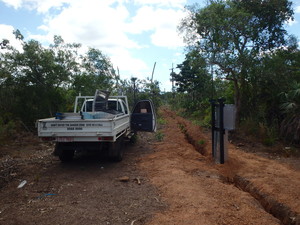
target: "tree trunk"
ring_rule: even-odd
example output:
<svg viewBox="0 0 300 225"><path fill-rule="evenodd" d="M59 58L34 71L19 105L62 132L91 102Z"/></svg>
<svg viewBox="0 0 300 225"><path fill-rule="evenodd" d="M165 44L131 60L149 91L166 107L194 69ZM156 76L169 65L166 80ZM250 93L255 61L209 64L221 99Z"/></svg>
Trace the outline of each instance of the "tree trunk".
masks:
<svg viewBox="0 0 300 225"><path fill-rule="evenodd" d="M236 108L236 115L235 119L236 127L240 126L239 125L240 119L241 103L241 93L240 88L238 82L238 80L236 79L233 80L234 84L234 100Z"/></svg>

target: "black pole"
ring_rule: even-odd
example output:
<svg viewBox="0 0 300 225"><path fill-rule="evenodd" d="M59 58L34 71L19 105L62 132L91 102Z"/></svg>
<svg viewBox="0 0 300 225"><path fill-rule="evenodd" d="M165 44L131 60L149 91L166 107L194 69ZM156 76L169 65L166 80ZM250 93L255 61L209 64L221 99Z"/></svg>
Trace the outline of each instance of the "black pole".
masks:
<svg viewBox="0 0 300 225"><path fill-rule="evenodd" d="M223 114L224 116L224 103L225 99L224 98L220 98L219 100L218 98L220 114L219 123L220 140L220 164L224 164L225 160L224 153L224 122Z"/></svg>
<svg viewBox="0 0 300 225"><path fill-rule="evenodd" d="M136 102L136 82L137 78L133 77L132 76L131 80L133 83L133 88L134 94L133 92L134 96L133 95L134 98L134 105Z"/></svg>
<svg viewBox="0 0 300 225"><path fill-rule="evenodd" d="M215 157L215 153L214 155L215 151L214 147L215 145L214 146L215 138L215 100L213 99L210 100L211 106L211 127L212 143L212 157Z"/></svg>
<svg viewBox="0 0 300 225"><path fill-rule="evenodd" d="M134 83L134 104L136 101L136 93L135 80Z"/></svg>

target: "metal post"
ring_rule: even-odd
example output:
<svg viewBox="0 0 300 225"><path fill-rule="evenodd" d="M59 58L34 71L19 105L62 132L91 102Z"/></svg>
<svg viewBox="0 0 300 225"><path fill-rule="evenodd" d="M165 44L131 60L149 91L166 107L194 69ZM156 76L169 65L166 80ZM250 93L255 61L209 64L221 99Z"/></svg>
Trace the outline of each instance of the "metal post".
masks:
<svg viewBox="0 0 300 225"><path fill-rule="evenodd" d="M133 77L132 76L131 80L133 83L133 88L134 94L133 92L134 96L134 105L136 102L136 82L137 78Z"/></svg>
<svg viewBox="0 0 300 225"><path fill-rule="evenodd" d="M169 70L171 70L170 77L171 75L172 89L172 94L173 100L175 96L175 92L174 79L174 74L176 75L175 71L174 73L173 63L172 64L172 68Z"/></svg>
<svg viewBox="0 0 300 225"><path fill-rule="evenodd" d="M224 164L225 160L224 153L224 133L225 135L224 128L224 103L225 99L221 98L219 100L218 98L220 114L219 122L219 126L220 142L220 163L223 164Z"/></svg>
<svg viewBox="0 0 300 225"><path fill-rule="evenodd" d="M134 83L134 102L136 102L136 93L135 80Z"/></svg>
<svg viewBox="0 0 300 225"><path fill-rule="evenodd" d="M214 146L216 145L214 145L215 139L215 100L213 99L210 100L211 106L211 126L212 132L211 130L212 134L211 132L212 138L212 157L215 157L214 151L215 152Z"/></svg>

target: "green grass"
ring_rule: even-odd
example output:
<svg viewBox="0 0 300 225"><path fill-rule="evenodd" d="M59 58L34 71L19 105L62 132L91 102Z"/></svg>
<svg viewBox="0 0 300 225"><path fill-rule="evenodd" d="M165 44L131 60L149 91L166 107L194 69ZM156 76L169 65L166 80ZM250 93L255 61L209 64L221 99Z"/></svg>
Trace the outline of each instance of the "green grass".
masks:
<svg viewBox="0 0 300 225"><path fill-rule="evenodd" d="M200 139L202 140L198 140L197 143L200 145L204 145L206 142L207 141Z"/></svg>
<svg viewBox="0 0 300 225"><path fill-rule="evenodd" d="M165 135L162 133L164 132L158 131L155 133L155 136L156 140L160 142L161 141L163 141Z"/></svg>
<svg viewBox="0 0 300 225"><path fill-rule="evenodd" d="M167 123L167 121L163 118L158 118L157 122L158 120L158 124L162 125L166 125Z"/></svg>

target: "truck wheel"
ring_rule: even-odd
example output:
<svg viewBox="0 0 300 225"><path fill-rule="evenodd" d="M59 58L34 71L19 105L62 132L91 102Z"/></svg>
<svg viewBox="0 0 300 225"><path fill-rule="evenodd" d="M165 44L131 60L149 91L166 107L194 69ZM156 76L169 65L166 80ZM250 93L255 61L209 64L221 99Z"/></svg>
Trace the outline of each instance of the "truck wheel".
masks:
<svg viewBox="0 0 300 225"><path fill-rule="evenodd" d="M109 148L109 157L111 161L118 162L122 161L124 153L124 149L123 148L124 146L123 137L119 137L116 142L112 143L110 143Z"/></svg>
<svg viewBox="0 0 300 225"><path fill-rule="evenodd" d="M59 156L61 151L63 147L62 143L58 142L57 143L56 141L54 150L53 155L55 156Z"/></svg>
<svg viewBox="0 0 300 225"><path fill-rule="evenodd" d="M72 149L63 149L60 151L59 158L62 162L68 162L72 161L72 160L74 156L74 152L76 152Z"/></svg>

